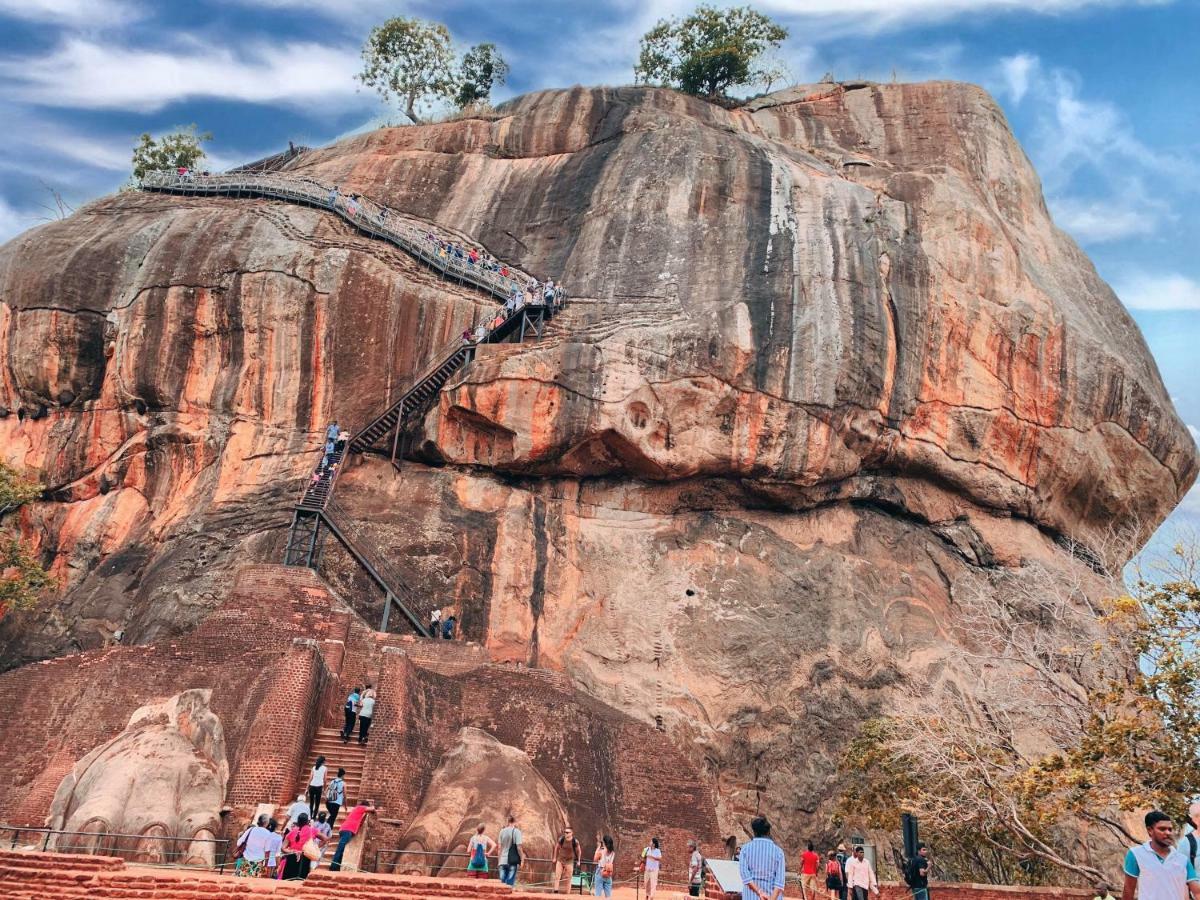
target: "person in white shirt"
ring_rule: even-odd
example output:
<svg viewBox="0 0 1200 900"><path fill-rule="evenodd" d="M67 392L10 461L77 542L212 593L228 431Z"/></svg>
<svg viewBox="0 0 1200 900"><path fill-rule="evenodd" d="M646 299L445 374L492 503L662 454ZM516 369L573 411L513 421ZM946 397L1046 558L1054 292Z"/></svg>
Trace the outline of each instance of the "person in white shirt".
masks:
<svg viewBox="0 0 1200 900"><path fill-rule="evenodd" d="M279 857L282 850L283 839L282 835L278 830L278 823L275 819L271 819L267 824L267 828L271 835L267 845L267 865L268 871L273 871L278 867Z"/></svg>
<svg viewBox="0 0 1200 900"><path fill-rule="evenodd" d="M297 795L296 801L291 804L287 810L288 820L284 829L290 828L293 823L297 820L300 814L309 812L309 804L305 794L301 793Z"/></svg>
<svg viewBox="0 0 1200 900"><path fill-rule="evenodd" d="M642 854L646 879L646 894L647 900L653 900L656 894L658 877L661 867L662 853L659 838L653 837L650 845L644 848Z"/></svg>
<svg viewBox="0 0 1200 900"><path fill-rule="evenodd" d="M376 693L371 684L367 684L360 701L360 708L358 713L359 731L358 743L364 746L367 742L369 729L373 718L373 712L376 701Z"/></svg>
<svg viewBox="0 0 1200 900"><path fill-rule="evenodd" d="M1135 892L1138 900L1182 900L1189 897L1193 900L1200 900L1200 880L1186 850L1175 845L1174 824L1169 816L1158 810L1153 810L1145 816L1144 821L1149 840L1143 844L1128 850L1123 867L1124 877L1122 900L1134 900Z"/></svg>
<svg viewBox="0 0 1200 900"><path fill-rule="evenodd" d="M853 857L846 863L846 878L847 886L854 900L867 900L869 892L878 896L879 892L877 878L870 864L865 858L864 848L860 845L855 847Z"/></svg>
<svg viewBox="0 0 1200 900"><path fill-rule="evenodd" d="M243 850L235 865L235 875L239 877L258 877L266 864L272 833L267 827L268 817L265 813L258 817L256 823L247 828L238 839L237 846Z"/></svg>
<svg viewBox="0 0 1200 900"><path fill-rule="evenodd" d="M327 768L324 756L318 756L310 774L310 779L307 792L310 818L315 820L320 804L321 797L325 783Z"/></svg>

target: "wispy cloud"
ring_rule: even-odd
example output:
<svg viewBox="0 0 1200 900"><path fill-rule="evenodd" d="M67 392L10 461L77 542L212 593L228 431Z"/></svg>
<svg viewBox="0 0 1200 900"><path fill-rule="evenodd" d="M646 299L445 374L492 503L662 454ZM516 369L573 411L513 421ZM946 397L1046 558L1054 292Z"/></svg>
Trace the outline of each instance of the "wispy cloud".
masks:
<svg viewBox="0 0 1200 900"><path fill-rule="evenodd" d="M1150 273L1139 270L1130 270L1118 279L1114 289L1125 305L1131 309L1150 310L1200 310L1200 282L1183 274L1170 272Z"/></svg>
<svg viewBox="0 0 1200 900"><path fill-rule="evenodd" d="M340 48L311 43L257 44L237 51L192 40L175 50L147 50L75 37L67 39L51 53L0 62L0 77L8 84L9 96L15 100L49 106L153 112L169 104L192 98L207 98L298 106L349 104L368 105L365 96L357 97L354 75L359 65L358 48Z"/></svg>
<svg viewBox="0 0 1200 900"><path fill-rule="evenodd" d="M92 27L127 22L139 18L142 11L136 3L119 0L0 0L0 18L8 18L65 25Z"/></svg>
<svg viewBox="0 0 1200 900"><path fill-rule="evenodd" d="M1022 52L1010 57L1002 58L1000 62L1000 67L1008 96L1014 104L1020 104L1028 91L1031 76L1040 66L1039 58L1032 54Z"/></svg>

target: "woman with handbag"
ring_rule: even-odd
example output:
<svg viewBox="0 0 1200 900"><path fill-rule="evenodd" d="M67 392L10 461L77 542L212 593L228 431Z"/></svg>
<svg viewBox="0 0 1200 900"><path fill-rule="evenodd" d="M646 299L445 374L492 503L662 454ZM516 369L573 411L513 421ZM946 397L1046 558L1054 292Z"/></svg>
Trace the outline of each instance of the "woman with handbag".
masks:
<svg viewBox="0 0 1200 900"><path fill-rule="evenodd" d="M603 835L601 847L598 847L596 855L596 869L593 888L593 894L598 897L602 896L608 898L612 896L613 879L615 868L615 854L613 838L609 835Z"/></svg>
<svg viewBox="0 0 1200 900"><path fill-rule="evenodd" d="M295 826L285 837L283 847L283 861L279 876L281 880L303 880L308 876L313 862L320 857L320 846L325 840L311 823L307 813L302 813L297 819Z"/></svg>

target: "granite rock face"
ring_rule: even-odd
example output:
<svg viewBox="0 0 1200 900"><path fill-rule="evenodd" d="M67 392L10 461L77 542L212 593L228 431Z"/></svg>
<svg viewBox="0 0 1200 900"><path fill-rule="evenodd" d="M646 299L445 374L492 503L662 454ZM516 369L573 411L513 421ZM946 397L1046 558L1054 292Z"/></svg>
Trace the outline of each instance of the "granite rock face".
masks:
<svg viewBox="0 0 1200 900"><path fill-rule="evenodd" d="M1196 447L1175 414L1135 324L1077 246L1050 221L1036 176L993 101L975 86L936 84L795 87L732 112L658 88L575 89L524 96L486 118L372 132L299 157L290 169L475 237L501 259L565 283L574 301L540 344L489 347L443 391L401 473L370 457L341 476L340 502L420 594L459 612L464 630L503 658L564 670L581 689L699 748L719 786L727 828L758 807L776 816L785 837L798 839L837 794L836 754L859 722L886 705L895 686L936 682L955 632L954 583L978 567L1039 564L1089 577L1073 545L1096 545L1113 526L1149 533L1196 479ZM289 507L328 419L358 428L486 304L323 213L277 203L119 194L0 249L1 445L7 461L46 472L51 498L23 512L22 525L63 576L67 590L41 613L3 623L7 663L99 643L117 626L133 641L184 630L221 596L228 571L257 554L277 554ZM353 598L368 598L351 569L331 554L324 574Z"/></svg>

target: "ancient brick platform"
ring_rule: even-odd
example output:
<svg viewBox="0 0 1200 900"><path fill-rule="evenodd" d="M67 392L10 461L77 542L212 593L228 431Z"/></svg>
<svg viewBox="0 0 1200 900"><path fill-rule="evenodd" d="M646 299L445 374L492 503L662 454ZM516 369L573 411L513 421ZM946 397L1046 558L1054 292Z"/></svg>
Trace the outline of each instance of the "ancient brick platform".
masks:
<svg viewBox="0 0 1200 900"><path fill-rule="evenodd" d="M431 776L464 727L477 728L524 753L559 797L578 835L610 830L623 846L641 846L651 833L660 836L669 858L682 866L689 837L710 845L719 843L714 787L695 760L656 729L581 693L561 674L491 661L486 649L472 643L424 640L374 632L309 569L261 565L241 569L229 600L185 637L149 646L118 646L49 660L0 675L0 704L27 711L18 726L0 731L0 753L11 763L0 793L8 825L43 826L58 783L87 752L120 734L133 710L153 700L193 688L211 689L211 707L223 723L229 779L222 837L237 835L260 803L288 803L305 773L318 730L341 724L341 706L349 687L369 681L377 686L379 700L361 780L349 802L371 798L380 810L367 833L363 865L373 867L376 850L400 848L428 789ZM115 822L95 822L95 831L121 831Z"/></svg>

